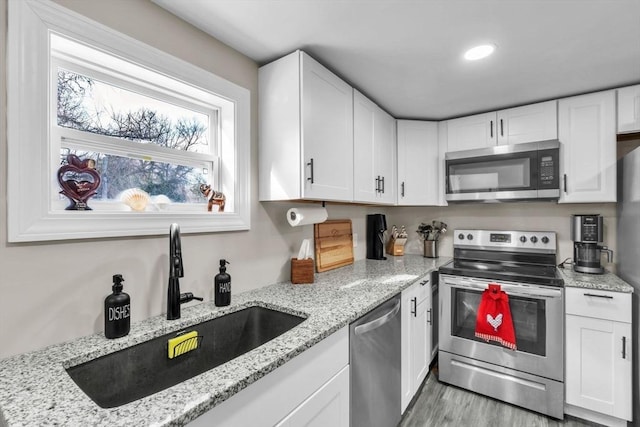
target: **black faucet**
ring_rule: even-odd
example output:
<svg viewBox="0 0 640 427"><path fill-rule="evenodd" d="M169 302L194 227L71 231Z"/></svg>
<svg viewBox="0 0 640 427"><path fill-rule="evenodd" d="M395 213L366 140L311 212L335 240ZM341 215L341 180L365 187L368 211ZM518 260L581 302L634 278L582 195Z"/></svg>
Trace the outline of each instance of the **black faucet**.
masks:
<svg viewBox="0 0 640 427"><path fill-rule="evenodd" d="M167 305L167 320L179 319L181 316L181 304L194 300L203 301L204 298L196 297L190 292L180 294L179 277L184 277L184 272L182 259L181 248L180 229L178 224L174 223L170 227L169 274Z"/></svg>

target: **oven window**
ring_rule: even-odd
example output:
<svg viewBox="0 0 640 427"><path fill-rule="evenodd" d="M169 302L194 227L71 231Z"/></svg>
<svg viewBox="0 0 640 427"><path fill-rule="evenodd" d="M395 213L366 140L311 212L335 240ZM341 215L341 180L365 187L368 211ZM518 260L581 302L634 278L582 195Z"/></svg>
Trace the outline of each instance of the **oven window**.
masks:
<svg viewBox="0 0 640 427"><path fill-rule="evenodd" d="M478 161L467 159L463 162L453 161L448 162L447 173L449 193L484 192L527 190L536 187L532 181L532 162L535 158L526 156L505 159Z"/></svg>
<svg viewBox="0 0 640 427"><path fill-rule="evenodd" d="M546 301L541 299L518 297L509 295L509 302L516 338L517 351L543 356L546 356ZM458 337L486 343L487 342L475 337L475 328L478 308L481 300L482 291L452 288L452 311L451 334ZM492 341L486 344L499 346L501 345Z"/></svg>

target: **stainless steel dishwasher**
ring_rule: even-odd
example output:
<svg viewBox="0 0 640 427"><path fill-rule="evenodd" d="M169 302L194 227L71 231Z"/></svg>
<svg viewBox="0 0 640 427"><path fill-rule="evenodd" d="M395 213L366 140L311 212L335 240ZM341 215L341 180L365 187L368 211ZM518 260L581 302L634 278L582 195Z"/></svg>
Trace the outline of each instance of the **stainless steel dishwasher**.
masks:
<svg viewBox="0 0 640 427"><path fill-rule="evenodd" d="M351 401L350 422L351 427L396 427L401 419L401 317L400 312L401 296L397 295L350 324L350 394Z"/></svg>

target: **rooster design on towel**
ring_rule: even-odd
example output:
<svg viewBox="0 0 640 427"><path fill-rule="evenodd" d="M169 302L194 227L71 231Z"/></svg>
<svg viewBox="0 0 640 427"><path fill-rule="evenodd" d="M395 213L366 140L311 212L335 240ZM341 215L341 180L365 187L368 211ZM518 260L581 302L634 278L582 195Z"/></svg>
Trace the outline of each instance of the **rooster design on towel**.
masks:
<svg viewBox="0 0 640 427"><path fill-rule="evenodd" d="M498 331L498 327L502 324L503 314L501 313L494 318L490 315L492 314L487 314L487 322L493 327L496 332Z"/></svg>

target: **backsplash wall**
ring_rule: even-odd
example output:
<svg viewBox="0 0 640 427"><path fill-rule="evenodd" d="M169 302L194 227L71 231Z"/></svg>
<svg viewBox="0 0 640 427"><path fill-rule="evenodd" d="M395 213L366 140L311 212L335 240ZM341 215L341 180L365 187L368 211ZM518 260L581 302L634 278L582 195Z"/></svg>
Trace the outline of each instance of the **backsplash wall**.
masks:
<svg viewBox="0 0 640 427"><path fill-rule="evenodd" d="M409 239L406 249L408 253L422 253L422 245L415 231L421 222L429 223L433 220L444 221L449 227L448 232L439 239L439 255L444 256L453 256L453 231L457 228L508 230L553 231L557 233L558 249L557 262L573 256L573 245L570 235L570 216L576 214L601 214L604 219L604 244L614 251L613 263L606 266L614 271L616 258L616 228L617 224L615 203L588 204L560 204L545 202L528 202L522 203L474 204L456 204L444 207L400 207L388 209L386 213L388 227L405 225L409 233Z"/></svg>

